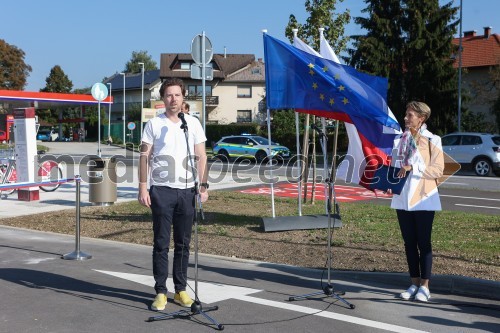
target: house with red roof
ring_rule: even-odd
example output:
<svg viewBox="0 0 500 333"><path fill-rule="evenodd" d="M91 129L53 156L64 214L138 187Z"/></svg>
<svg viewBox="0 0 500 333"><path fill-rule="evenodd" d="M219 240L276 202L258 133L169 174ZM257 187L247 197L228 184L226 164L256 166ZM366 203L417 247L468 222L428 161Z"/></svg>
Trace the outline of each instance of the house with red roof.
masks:
<svg viewBox="0 0 500 333"><path fill-rule="evenodd" d="M492 32L492 27L484 27L484 31L483 35L477 35L476 31L465 31L462 40L462 46L461 65L458 57L455 58L454 67L458 69L461 66L462 70L462 87L469 99L468 101L464 101L464 106L477 113L481 113L485 115L485 120L489 120L494 121L494 117L491 111L492 102L497 98L500 87L499 77L494 78L495 68L498 74L498 66L500 66L500 35ZM460 39L455 37L452 44L459 45Z"/></svg>

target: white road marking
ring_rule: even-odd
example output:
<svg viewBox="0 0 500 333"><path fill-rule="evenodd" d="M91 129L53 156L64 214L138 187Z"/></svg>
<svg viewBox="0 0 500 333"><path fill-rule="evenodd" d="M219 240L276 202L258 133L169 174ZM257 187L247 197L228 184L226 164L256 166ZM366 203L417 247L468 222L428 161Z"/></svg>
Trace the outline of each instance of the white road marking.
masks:
<svg viewBox="0 0 500 333"><path fill-rule="evenodd" d="M471 197L461 196L450 195L446 195L440 194L441 197L450 197L454 198L469 199L481 200L496 201L500 202L500 199L490 198Z"/></svg>
<svg viewBox="0 0 500 333"><path fill-rule="evenodd" d="M322 317L342 321L385 330L393 332L399 332L403 333L410 332L424 332L426 331L415 330L405 327L378 322L357 317L319 310L298 305L257 298L252 296L240 295L233 298L249 302L293 311Z"/></svg>
<svg viewBox="0 0 500 333"><path fill-rule="evenodd" d="M499 209L500 211L500 207L483 206L475 205L459 204L454 204L457 206L473 207L478 208L482 208L495 209Z"/></svg>
<svg viewBox="0 0 500 333"><path fill-rule="evenodd" d="M25 260L23 261L27 264L39 264L41 262L53 260L55 260L54 256L49 258L34 258Z"/></svg>
<svg viewBox="0 0 500 333"><path fill-rule="evenodd" d="M352 316L335 313L302 306L284 302L280 302L258 298L247 295L263 291L261 290L214 283L198 282L199 290L199 298L203 303L210 304L216 302L220 302L229 299L235 299L256 304L268 306L322 317L335 320L347 322L359 325L381 329L392 332L407 333L405 332L418 333L426 331L414 330L406 327L398 326ZM94 271L153 287L155 282L152 276L99 270ZM167 279L167 289L174 290L172 279ZM188 285L194 286L194 281L188 280ZM193 299L194 293L190 290L187 291Z"/></svg>
<svg viewBox="0 0 500 333"><path fill-rule="evenodd" d="M262 290L227 285L221 284L201 282L199 280L198 285L198 298L204 303L209 304L224 301L228 299L235 298L236 295L242 295L260 292ZM106 271L100 270L95 270L95 271L124 279L148 286L153 287L155 283L153 276L128 273ZM190 285L194 289L195 285L194 281L188 279L188 286L187 291L193 299L194 297L194 291L189 288ZM174 290L172 279L167 279L167 289L173 292Z"/></svg>

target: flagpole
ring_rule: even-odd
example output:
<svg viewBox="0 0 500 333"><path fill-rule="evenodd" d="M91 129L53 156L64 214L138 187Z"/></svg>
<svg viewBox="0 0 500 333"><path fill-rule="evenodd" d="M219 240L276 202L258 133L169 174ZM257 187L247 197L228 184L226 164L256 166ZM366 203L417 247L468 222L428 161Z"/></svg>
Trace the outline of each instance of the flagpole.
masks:
<svg viewBox="0 0 500 333"><path fill-rule="evenodd" d="M328 162L326 154L324 154L324 163L323 172L324 178L326 182L330 181L332 181L327 179L328 177ZM326 122L324 117L322 117L321 119L323 134L324 132L326 136ZM320 38L320 46L321 44L321 40L325 39L324 38L323 31L324 33L324 28L319 28ZM324 189L324 195L326 199L328 196L328 189L326 185ZM325 210L328 215L328 203L325 199ZM325 152L328 152L327 147L325 147ZM321 45L320 47L320 55L321 53ZM336 142L333 143L336 145Z"/></svg>
<svg viewBox="0 0 500 333"><path fill-rule="evenodd" d="M298 191L298 215L302 217L302 193L301 189L302 185L302 168L301 164L302 164L300 152L300 146L299 121L299 117L298 112L294 111L295 113L296 136L297 156L298 179L297 187Z"/></svg>
<svg viewBox="0 0 500 333"><path fill-rule="evenodd" d="M299 175L298 176L298 181L297 185L298 193L298 215L302 217L302 190L301 192L303 175L302 172L302 161L300 153L300 136L299 117L298 113L294 109L295 115L296 138L297 161L297 166ZM294 38L294 40L297 36L298 29L293 29Z"/></svg>
<svg viewBox="0 0 500 333"><path fill-rule="evenodd" d="M268 137L268 143L269 157L271 154L271 131L270 120L271 122L270 115L270 110L271 109L267 108L267 117ZM271 182L270 183L271 190L272 208L272 217L275 218L275 211L274 190L274 185L272 179L272 164L271 162L270 174L270 178ZM267 29L263 29L262 32L265 36L267 33ZM267 81L266 83L266 88L267 86Z"/></svg>
<svg viewBox="0 0 500 333"><path fill-rule="evenodd" d="M273 177L272 168L273 170L272 163L272 158L271 161L271 166L269 172L270 178L269 176L271 189L272 207L272 217L275 218L275 209L274 190ZM271 156L271 136L270 115L270 110L271 109L267 108L267 117L268 137L268 142L269 156Z"/></svg>

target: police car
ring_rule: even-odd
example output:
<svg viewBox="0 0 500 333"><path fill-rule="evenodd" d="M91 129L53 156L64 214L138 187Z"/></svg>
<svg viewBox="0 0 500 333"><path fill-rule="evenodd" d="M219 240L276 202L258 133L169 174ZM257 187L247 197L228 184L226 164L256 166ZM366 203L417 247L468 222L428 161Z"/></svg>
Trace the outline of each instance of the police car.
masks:
<svg viewBox="0 0 500 333"><path fill-rule="evenodd" d="M254 159L259 163L270 157L279 160L285 160L290 158L290 150L286 147L273 142L271 142L271 150L269 153L269 148L268 139L260 136L248 134L228 136L223 137L214 145L213 150L214 154L223 160L226 160L237 157L242 158L250 158Z"/></svg>

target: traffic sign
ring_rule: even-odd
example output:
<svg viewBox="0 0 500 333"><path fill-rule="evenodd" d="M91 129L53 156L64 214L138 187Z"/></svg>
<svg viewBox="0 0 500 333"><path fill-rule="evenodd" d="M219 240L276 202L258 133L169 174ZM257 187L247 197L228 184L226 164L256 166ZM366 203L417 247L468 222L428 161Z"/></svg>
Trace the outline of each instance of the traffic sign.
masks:
<svg viewBox="0 0 500 333"><path fill-rule="evenodd" d="M191 53L192 57L196 64L203 64L203 52L205 53L205 64L209 64L211 62L213 55L213 50L211 41L205 36L199 34L193 38L191 48ZM203 51L203 40L203 38L205 43L205 47Z"/></svg>
<svg viewBox="0 0 500 333"><path fill-rule="evenodd" d="M192 64L191 67L191 78L194 79L201 79L203 78L202 74L203 70L203 65L201 64ZM211 67L204 67L205 73L205 80L213 81L213 68Z"/></svg>
<svg viewBox="0 0 500 333"><path fill-rule="evenodd" d="M127 128L132 131L133 130L137 127L136 126L134 122L130 122L127 124Z"/></svg>
<svg viewBox="0 0 500 333"><path fill-rule="evenodd" d="M91 91L91 93L94 99L98 101L101 101L105 99L108 95L108 90L107 86L102 83L96 83L92 86Z"/></svg>

